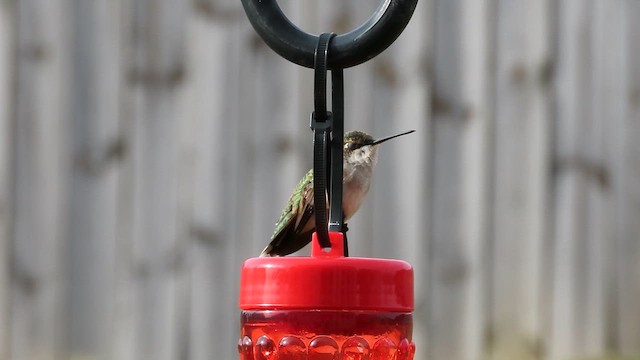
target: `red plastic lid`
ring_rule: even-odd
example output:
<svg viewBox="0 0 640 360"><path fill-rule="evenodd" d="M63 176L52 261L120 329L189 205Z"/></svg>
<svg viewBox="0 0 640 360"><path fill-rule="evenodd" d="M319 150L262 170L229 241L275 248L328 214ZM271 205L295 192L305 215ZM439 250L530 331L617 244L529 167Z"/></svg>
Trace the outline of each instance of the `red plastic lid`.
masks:
<svg viewBox="0 0 640 360"><path fill-rule="evenodd" d="M343 257L343 233L331 232L330 239L332 246L328 252L321 248L314 233L312 239L312 250L311 257L273 257L253 258L246 260L242 267L239 305L242 310L279 310L302 309L355 310L401 312L410 312L414 311L413 286L413 268L405 261L381 259Z"/></svg>

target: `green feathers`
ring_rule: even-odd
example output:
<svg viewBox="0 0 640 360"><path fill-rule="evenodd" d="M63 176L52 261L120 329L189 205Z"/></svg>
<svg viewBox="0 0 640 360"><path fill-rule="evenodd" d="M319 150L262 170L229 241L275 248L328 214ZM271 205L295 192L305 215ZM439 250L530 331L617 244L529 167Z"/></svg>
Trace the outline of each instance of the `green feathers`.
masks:
<svg viewBox="0 0 640 360"><path fill-rule="evenodd" d="M288 203L276 224L276 227L272 236L271 239L274 239L282 230L296 218L300 211L304 211L305 204L301 204L305 194L313 189L313 170L309 170L298 184L289 199Z"/></svg>

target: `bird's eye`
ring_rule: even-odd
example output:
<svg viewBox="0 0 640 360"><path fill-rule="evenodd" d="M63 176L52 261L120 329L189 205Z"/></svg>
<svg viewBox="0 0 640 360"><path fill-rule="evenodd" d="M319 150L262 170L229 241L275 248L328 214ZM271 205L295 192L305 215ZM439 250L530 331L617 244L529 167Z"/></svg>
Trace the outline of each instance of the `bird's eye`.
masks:
<svg viewBox="0 0 640 360"><path fill-rule="evenodd" d="M352 151L358 148L358 144L352 142L350 143L345 144L345 149Z"/></svg>

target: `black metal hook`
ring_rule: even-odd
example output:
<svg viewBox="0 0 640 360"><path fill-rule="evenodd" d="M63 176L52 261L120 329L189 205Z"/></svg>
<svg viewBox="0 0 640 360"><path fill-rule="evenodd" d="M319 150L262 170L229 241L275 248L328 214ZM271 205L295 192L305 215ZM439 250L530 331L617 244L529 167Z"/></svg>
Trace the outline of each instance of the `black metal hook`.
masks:
<svg viewBox="0 0 640 360"><path fill-rule="evenodd" d="M384 0L373 15L358 28L348 33L336 36L331 43L331 50L328 59L328 69L346 68L361 64L374 57L383 51L395 41L407 25L415 9L418 0ZM255 30L274 51L291 62L310 68L314 68L314 53L320 37L304 32L288 20L279 7L276 0L242 0L242 4L249 19Z"/></svg>

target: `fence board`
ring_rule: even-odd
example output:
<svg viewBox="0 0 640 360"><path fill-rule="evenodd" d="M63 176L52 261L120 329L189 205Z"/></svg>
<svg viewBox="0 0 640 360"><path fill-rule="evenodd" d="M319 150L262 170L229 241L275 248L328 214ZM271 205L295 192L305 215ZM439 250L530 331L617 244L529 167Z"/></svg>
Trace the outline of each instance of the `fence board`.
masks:
<svg viewBox="0 0 640 360"><path fill-rule="evenodd" d="M180 131L183 106L179 101L186 73L184 54L184 38L185 4L168 1L145 1L130 4L132 40L125 50L128 57L126 62L129 85L124 91L131 99L129 113L131 124L131 146L133 166L132 176L133 196L129 203L133 208L130 239L132 243L131 269L134 280L132 300L133 330L132 354L126 357L165 359L183 358L187 333L183 329L182 309L187 298L186 288L185 263L188 250L177 204L182 173Z"/></svg>
<svg viewBox="0 0 640 360"><path fill-rule="evenodd" d="M611 242L605 240L610 236L611 220L610 170L606 163L608 152L607 140L609 123L604 115L616 111L618 98L606 95L620 86L616 79L609 75L611 69L618 68L622 49L619 44L620 30L614 25L621 2L562 3L560 20L559 65L558 94L563 101L558 104L558 135L556 167L557 175L557 216L555 241L554 308L550 357L562 359L571 356L595 356L607 351L608 298L605 294L611 276L607 260L612 253Z"/></svg>
<svg viewBox="0 0 640 360"><path fill-rule="evenodd" d="M0 325L0 359L9 359L9 354L11 310L10 306L11 294L11 230L13 217L12 210L12 158L14 145L11 137L14 123L12 119L13 104L14 76L11 70L13 66L13 54L15 34L14 20L16 13L16 6L3 1L0 5L0 265Z"/></svg>
<svg viewBox="0 0 640 360"><path fill-rule="evenodd" d="M220 50L229 47L224 39L230 35L226 26L200 18L193 22L189 28L188 37L191 46L188 66L190 73L188 81L187 102L185 118L192 146L190 158L184 160L190 164L190 171L193 177L190 184L193 188L189 193L189 198L183 199L185 207L189 208L188 202L192 202L189 218L185 219L191 228L190 234L191 280L191 308L189 333L191 338L190 359L205 359L217 351L221 358L232 358L231 354L221 342L220 336L216 336L216 328L222 323L229 323L222 313L216 313L216 309L230 305L217 295L226 280L223 266L229 266L224 259L224 239L230 236L224 224L228 220L225 214L228 204L223 190L230 185L224 180L230 176L217 170L227 168L224 151L216 151L216 146L229 148L230 137L225 128L225 123L216 118L226 112L224 102L228 99L224 92L227 85L224 73L230 70L225 68L226 58L218 55Z"/></svg>
<svg viewBox="0 0 640 360"><path fill-rule="evenodd" d="M624 77L624 89L621 94L625 104L618 128L618 142L615 155L618 166L619 176L617 180L618 190L615 214L618 246L616 255L618 287L617 313L619 317L617 340L620 352L629 356L638 356L640 349L640 285L637 278L640 274L640 223L640 162L640 146L638 142L640 130L640 66L637 60L640 53L640 45L637 40L640 36L640 26L637 21L640 11L640 1L625 1L623 8L622 24L624 24L624 66L619 68Z"/></svg>
<svg viewBox="0 0 640 360"><path fill-rule="evenodd" d="M590 52L584 39L589 37L589 24L587 20L592 3L566 1L559 5L558 82L558 95L562 100L558 105L556 169L556 215L552 326L550 349L551 359L562 359L568 357L576 350L578 333L582 333L583 329L578 328L578 315L585 307L585 300L580 292L584 290L585 278L581 268L583 257L577 252L584 248L584 241L588 226L586 222L588 203L585 197L588 195L588 174L580 170L580 162L584 154L586 128L582 119L589 116L580 105L587 98L590 87L588 72ZM581 59L587 59L584 63Z"/></svg>
<svg viewBox="0 0 640 360"><path fill-rule="evenodd" d="M593 21L592 49L593 67L591 71L594 84L590 109L592 113L589 138L592 145L587 148L587 154L593 164L590 185L590 215L589 222L595 224L595 229L587 234L587 258L590 263L586 271L589 280L587 292L588 306L586 313L580 317L584 319L585 336L580 340L581 351L589 356L597 356L606 352L616 352L612 340L615 336L613 322L615 318L613 308L615 300L615 220L614 209L616 188L613 182L615 167L610 160L615 152L615 125L612 126L612 118L623 118L624 93L622 72L616 70L624 66L623 22L619 20L624 14L624 0L611 2L595 2Z"/></svg>
<svg viewBox="0 0 640 360"><path fill-rule="evenodd" d="M69 117L68 98L69 90L68 73L70 61L69 50L69 14L64 12L65 1L26 1L17 3L17 46L19 50L17 62L17 73L15 153L15 210L12 280L11 357L15 359L53 359L66 353L66 333L60 330L66 324L65 261L67 212L68 150L66 146L69 140L65 131Z"/></svg>
<svg viewBox="0 0 640 360"><path fill-rule="evenodd" d="M494 187L492 231L491 321L490 353L496 359L537 358L541 343L541 319L542 249L548 225L546 215L549 169L548 145L550 133L546 91L547 85L544 72L550 60L547 17L548 2L497 2L496 75L494 149L493 157L495 161L493 177Z"/></svg>
<svg viewBox="0 0 640 360"><path fill-rule="evenodd" d="M70 195L69 215L74 221L70 222L68 242L70 257L68 268L69 290L69 345L72 356L94 356L108 359L111 355L111 338L114 333L112 325L114 306L114 270L118 266L115 249L117 233L117 181L119 160L125 155L125 145L119 135L119 117L120 53L119 15L120 7L118 2L99 2L89 3L80 1L74 3L73 62L72 122L68 130L72 133L71 156L73 169L70 185L74 190Z"/></svg>
<svg viewBox="0 0 640 360"><path fill-rule="evenodd" d="M432 142L432 158L430 166L438 171L433 173L432 188L430 192L431 210L430 229L431 235L430 262L429 317L431 325L439 330L431 332L428 352L430 357L438 359L475 359L481 357L484 325L483 249L486 243L485 230L487 199L487 147L488 109L485 102L487 62L487 3L475 1L438 1L435 8L435 46Z"/></svg>
<svg viewBox="0 0 640 360"><path fill-rule="evenodd" d="M117 264L114 270L113 297L113 333L110 340L111 351L111 358L125 360L137 360L135 325L137 317L136 310L134 306L136 281L134 266L133 249L134 243L133 232L136 210L133 205L133 201L135 194L134 178L135 168L138 164L133 151L135 139L133 115L135 100L132 95L131 82L131 76L135 68L132 63L132 44L135 25L132 1L126 0L119 1L121 9L120 14L120 82L118 90L118 98L119 136L125 147L125 155L120 160L120 167L117 182L117 222L115 252Z"/></svg>

